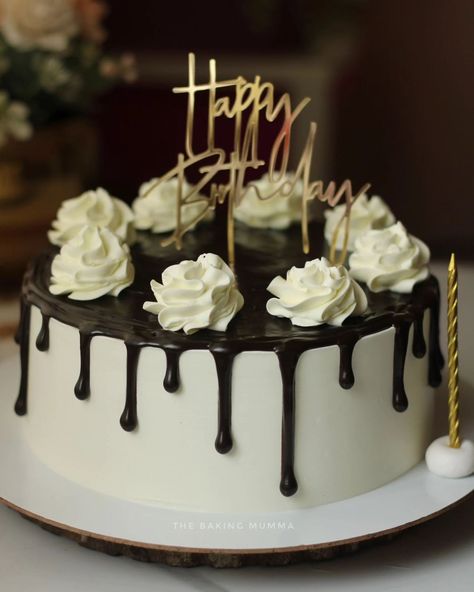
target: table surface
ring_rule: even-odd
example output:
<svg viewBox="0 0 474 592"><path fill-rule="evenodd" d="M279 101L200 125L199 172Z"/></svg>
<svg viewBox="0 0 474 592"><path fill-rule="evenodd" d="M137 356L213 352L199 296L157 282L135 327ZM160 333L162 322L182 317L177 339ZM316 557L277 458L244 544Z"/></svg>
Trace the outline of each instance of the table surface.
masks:
<svg viewBox="0 0 474 592"><path fill-rule="evenodd" d="M322 562L277 568L251 568L218 570L204 567L188 569L141 563L121 557L111 557L85 549L72 542L44 531L23 519L13 511L0 506L0 590L7 592L93 592L124 591L145 592L150 590L217 592L248 590L320 590L334 592L339 590L388 592L398 590L422 592L431 591L470 592L474 587L474 496L467 501L435 520L407 531L389 543L380 543L352 555ZM461 392L463 397L474 396L474 366L471 353L474 349L474 316L468 309L468 304L474 302L474 266L461 265L459 270L460 284L460 344ZM14 324L17 307L0 301L0 324ZM6 338L0 341L0 358L15 352L15 346ZM446 264L435 264L432 268L444 285Z"/></svg>

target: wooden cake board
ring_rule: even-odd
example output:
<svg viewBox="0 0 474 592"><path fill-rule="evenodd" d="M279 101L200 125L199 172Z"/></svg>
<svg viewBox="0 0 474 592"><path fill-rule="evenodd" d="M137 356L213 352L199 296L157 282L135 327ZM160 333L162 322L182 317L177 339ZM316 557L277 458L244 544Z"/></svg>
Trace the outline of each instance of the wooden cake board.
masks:
<svg viewBox="0 0 474 592"><path fill-rule="evenodd" d="M377 543L389 542L406 530L436 518L470 498L474 492L470 492L467 496L432 514L406 524L384 531L351 539L323 544L305 545L298 547L263 549L206 549L152 545L102 536L68 526L40 517L20 508L1 498L0 503L15 511L21 516L39 526L48 532L71 540L88 549L114 556L124 556L138 561L163 564L175 567L187 567L210 566L216 568L234 568L254 566L283 566L306 562L326 560L353 553Z"/></svg>
<svg viewBox="0 0 474 592"><path fill-rule="evenodd" d="M431 474L423 462L391 483L365 494L330 504L289 512L247 515L237 514L209 514L171 510L113 497L87 489L65 479L43 464L28 447L21 435L21 419L12 412L18 380L18 367L16 356L0 362L0 483L0 502L49 531L69 538L88 548L113 555L124 555L140 561L159 562L174 566L189 566L237 567L255 565L279 566L305 561L324 560L356 551L365 546L390 539L407 529L437 517L469 497L474 490L474 476L461 479L444 479ZM248 528L249 519L254 524L292 524L292 529ZM219 530L215 524L233 524L234 528ZM467 436L473 432L472 425L466 425ZM464 410L474 406L466 400ZM183 523L185 528L172 528ZM211 527L202 530L200 524Z"/></svg>

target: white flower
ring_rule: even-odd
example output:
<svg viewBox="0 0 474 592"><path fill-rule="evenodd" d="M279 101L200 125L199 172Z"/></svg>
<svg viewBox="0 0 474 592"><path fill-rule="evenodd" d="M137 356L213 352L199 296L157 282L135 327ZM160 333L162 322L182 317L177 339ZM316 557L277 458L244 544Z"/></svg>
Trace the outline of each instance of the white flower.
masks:
<svg viewBox="0 0 474 592"><path fill-rule="evenodd" d="M430 255L428 247L419 239L409 234L401 223L397 223L385 229L368 231L357 239L355 243L355 248L349 259L350 273L356 279L366 283L369 289L374 292L389 290L401 293L408 293L412 291L414 284L427 278L429 274L428 266Z"/></svg>
<svg viewBox="0 0 474 592"><path fill-rule="evenodd" d="M37 55L34 64L38 72L38 76L41 87L47 91L53 92L69 83L71 79L72 73L64 65L63 61L55 55Z"/></svg>
<svg viewBox="0 0 474 592"><path fill-rule="evenodd" d="M176 228L176 223L178 180L174 178L158 184L159 179L155 178L142 184L139 189L139 195L132 204L135 216L135 228L142 230L150 229L153 233L162 233L171 231ZM193 196L193 200L202 199L200 203L184 205L181 209L181 219L182 225L187 225L204 211L208 199L200 194ZM190 184L184 181L182 190L184 196L189 194L192 189ZM207 220L213 216L213 212L209 211L203 219Z"/></svg>
<svg viewBox="0 0 474 592"><path fill-rule="evenodd" d="M152 280L151 287L157 302L145 302L143 307L146 311L158 315L158 322L165 329L173 331L183 330L187 334L191 334L201 329L207 328L217 331L225 331L229 323L242 307L244 302L243 297L237 288L233 272L218 255L211 253L200 255L196 261L187 260L167 268L162 275L162 284Z"/></svg>
<svg viewBox="0 0 474 592"><path fill-rule="evenodd" d="M298 178L289 196L278 190L283 184L293 183L292 175L285 175L277 182L271 182L267 173L260 179L249 184L256 187L262 199L258 195L254 187L248 187L247 192L241 202L235 210L235 218L249 226L259 228L285 229L292 224L301 220L302 208L303 182ZM278 173L274 173L274 177L278 177Z"/></svg>
<svg viewBox="0 0 474 592"><path fill-rule="evenodd" d="M50 292L55 295L68 294L70 299L85 301L95 299L107 294L118 296L121 291L132 283L134 279L134 269L131 259L128 245L121 242L116 235L106 228L101 228L94 226L84 226L79 233L62 247L60 252L53 260L51 270L52 275L50 288Z"/></svg>
<svg viewBox="0 0 474 592"><path fill-rule="evenodd" d="M119 199L110 196L106 190L99 188L94 191L88 191L75 198L65 200L58 211L56 220L52 224L53 229L48 232L49 241L56 245L62 245L76 235L86 224L101 227L105 227L114 233L123 241L132 244L135 239L135 233L133 225L134 216L129 206Z"/></svg>
<svg viewBox="0 0 474 592"><path fill-rule="evenodd" d="M279 276L275 277L267 288L276 298L271 298L267 303L267 311L274 316L289 318L293 325L307 327L325 324L340 326L346 318L352 315L361 315L367 308L367 299L363 290L349 275L347 269L342 266L331 266L327 259L322 258L306 262L304 268L293 267L287 272L286 279Z"/></svg>
<svg viewBox="0 0 474 592"><path fill-rule="evenodd" d="M36 49L55 51L64 51L67 47L69 40L80 31L73 0L1 0L2 18L0 24L0 30L8 42L16 48L25 50Z"/></svg>
<svg viewBox="0 0 474 592"><path fill-rule="evenodd" d="M369 199L366 194L361 194L351 208L348 243L348 249L352 251L354 248L355 240L362 234L368 230L373 229L381 229L394 224L395 218L387 204L378 196L373 196ZM324 235L327 242L331 245L336 227L344 215L346 208L345 203L332 208L328 208L324 213L326 220L324 231ZM336 248L342 250L344 241L345 221L339 230Z"/></svg>
<svg viewBox="0 0 474 592"><path fill-rule="evenodd" d="M0 91L0 147L5 144L11 138L19 140L28 140L32 135L33 129L28 120L29 110L23 103L16 101L10 101L9 97L4 91Z"/></svg>

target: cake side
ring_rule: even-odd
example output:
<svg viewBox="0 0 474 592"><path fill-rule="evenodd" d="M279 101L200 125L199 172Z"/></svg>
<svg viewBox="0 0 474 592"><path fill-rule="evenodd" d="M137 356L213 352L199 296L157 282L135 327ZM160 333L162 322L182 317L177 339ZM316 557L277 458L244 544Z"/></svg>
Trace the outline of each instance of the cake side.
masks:
<svg viewBox="0 0 474 592"><path fill-rule="evenodd" d="M408 351L404 375L410 405L402 414L393 409L391 379L394 331L393 327L362 338L354 349L353 368L356 382L351 389L343 389L334 377L339 372L339 351L336 345L307 350L300 356L295 373L293 442L295 460L290 466L298 486L292 496L282 496L280 489L288 470L288 450L282 425L287 418L277 355L271 352L249 351L236 355L233 362L231 423L232 448L220 455L214 444L219 437L219 388L215 362L207 350L187 350L180 358L180 388L174 393L167 392L161 384L166 371L166 357L160 348L143 347L137 368L137 428L127 433L120 424L126 402L127 350L122 341L101 336L94 338L91 345L90 398L80 401L72 393L80 371L79 333L72 327L51 319L49 352L37 351L34 338L41 329L41 313L33 306L31 320L29 409L20 426L32 450L43 462L62 475L82 485L112 495L175 508L206 511L247 512L280 511L327 503L362 493L394 479L420 461L431 435L433 396L426 380L428 368L427 358L417 359ZM413 330L408 345L412 346Z"/></svg>
<svg viewBox="0 0 474 592"><path fill-rule="evenodd" d="M255 511L267 508L288 509L333 501L372 489L398 476L422 458L431 419L430 387L439 384L441 360L438 342L439 293L433 276L417 285L411 295L367 293L370 307L364 317L350 319L341 327L298 328L264 313L262 288L275 269L297 264L300 256L291 241L298 240L291 232L284 236L260 233L263 248L247 268L245 240L237 253L240 263L236 276L248 304L223 334L204 330L190 337L160 329L153 318L141 309L151 272L157 274L166 267L168 255L159 252L158 240L146 235L133 252L138 275L133 286L117 298L105 297L93 302L77 303L48 292L52 251L43 255L32 265L24 284L22 325L19 334L22 353L22 383L16 409L18 414L28 412L25 428L32 448L48 463L91 487L178 507ZM193 236L189 249L205 247L207 234ZM57 409L56 438L47 429L52 409ZM95 453L84 457L84 439L94 442ZM384 446L379 443L383 433L394 435ZM153 431L151 426L160 419L167 425ZM113 444L99 453L100 441ZM124 466L133 474L135 478L124 478ZM87 414L79 422L78 409ZM196 420L183 425L183 417ZM94 411L100 400L105 407Z"/></svg>

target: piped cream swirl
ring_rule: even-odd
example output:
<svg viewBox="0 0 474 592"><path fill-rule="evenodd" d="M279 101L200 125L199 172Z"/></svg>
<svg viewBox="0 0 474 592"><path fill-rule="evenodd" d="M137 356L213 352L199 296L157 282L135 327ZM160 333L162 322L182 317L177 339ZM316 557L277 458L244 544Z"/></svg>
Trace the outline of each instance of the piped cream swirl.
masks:
<svg viewBox="0 0 474 592"><path fill-rule="evenodd" d="M298 179L289 195L284 195L282 191L276 191L285 183L293 183L292 175L285 175L277 182L270 181L269 175L265 174L258 180L251 183L252 187L248 187L246 192L240 204L235 210L235 218L249 226L258 228L281 229L287 228L292 224L301 220L302 210L303 181Z"/></svg>
<svg viewBox="0 0 474 592"><path fill-rule="evenodd" d="M272 315L290 319L293 325L306 327L324 324L340 326L346 318L352 315L361 315L367 308L367 299L363 290L349 275L347 269L342 266L331 266L327 259L323 258L306 262L303 268L292 267L288 272L285 279L280 276L275 277L266 289L276 297L267 301L267 311Z"/></svg>
<svg viewBox="0 0 474 592"><path fill-rule="evenodd" d="M56 220L52 224L52 228L48 233L48 237L51 243L61 246L71 239L86 225L106 228L118 236L121 241L131 244L135 241L135 233L133 223L134 218L133 213L129 206L119 199L110 196L108 192L102 188L90 190L75 198L65 200L58 211Z"/></svg>
<svg viewBox="0 0 474 592"><path fill-rule="evenodd" d="M378 292L389 290L401 293L410 293L413 289L414 284L427 278L429 274L429 268L430 252L427 246L419 239L409 234L401 223L397 223L385 229L368 231L357 239L355 243L355 248L349 259L350 274L353 278L366 283L371 292Z"/></svg>
<svg viewBox="0 0 474 592"><path fill-rule="evenodd" d="M233 272L221 258L215 254L209 253L200 255L196 261L186 260L166 268L162 275L162 284L152 279L151 288L157 302L149 301L144 303L143 308L147 311L158 316L158 322L165 329L173 331L183 330L187 335L206 328L217 331L225 331L229 323L232 319L243 306L244 300L242 295L237 288Z"/></svg>
<svg viewBox="0 0 474 592"><path fill-rule="evenodd" d="M395 218L392 212L386 203L378 196L373 196L369 199L366 194L361 194L352 206L349 227L348 248L351 252L354 248L356 239L368 230L385 228L395 223ZM346 210L346 204L339 204L341 205L326 209L324 213L326 220L324 230L324 235L327 242L331 245L336 227L343 217ZM344 231L345 227L344 222L339 231L336 246L337 250L342 250L344 241Z"/></svg>
<svg viewBox="0 0 474 592"><path fill-rule="evenodd" d="M121 242L117 236L108 229L92 226L84 226L78 234L63 246L52 262L50 292L55 295L68 294L70 299L83 301L96 299L106 294L118 296L121 291L132 283L134 279L134 270L128 245Z"/></svg>
<svg viewBox="0 0 474 592"><path fill-rule="evenodd" d="M142 230L150 230L154 233L161 233L173 231L176 227L178 180L174 178L159 184L159 179L155 178L142 184L139 189L139 195L134 201L132 205L135 216L135 228ZM188 225L205 211L207 199L205 196L195 195L192 200L202 199L203 201L182 206L181 211L181 221L183 225ZM184 180L182 190L184 195L188 195L193 188ZM203 218L209 221L213 216L213 212L209 211Z"/></svg>

